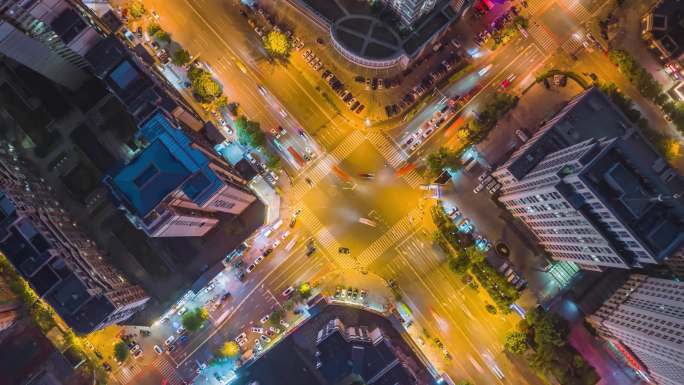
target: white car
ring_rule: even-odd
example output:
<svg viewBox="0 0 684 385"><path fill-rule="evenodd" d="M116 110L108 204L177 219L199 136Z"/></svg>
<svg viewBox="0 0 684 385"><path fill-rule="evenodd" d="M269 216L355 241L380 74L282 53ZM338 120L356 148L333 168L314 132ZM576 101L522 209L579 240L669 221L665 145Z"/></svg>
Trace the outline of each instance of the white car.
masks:
<svg viewBox="0 0 684 385"><path fill-rule="evenodd" d="M184 327L182 326L177 329L177 334L182 334L186 331Z"/></svg>
<svg viewBox="0 0 684 385"><path fill-rule="evenodd" d="M165 341L165 345L168 346L172 344L174 342L175 338L173 335L169 336Z"/></svg>
<svg viewBox="0 0 684 385"><path fill-rule="evenodd" d="M182 307L182 308L178 310L178 315L181 316L187 311L187 308L186 307Z"/></svg>
<svg viewBox="0 0 684 385"><path fill-rule="evenodd" d="M284 240L290 235L290 231L288 230L287 230L281 235L281 239Z"/></svg>
<svg viewBox="0 0 684 385"><path fill-rule="evenodd" d="M259 92L262 96L266 96L266 90L262 85L258 85L257 88Z"/></svg>
<svg viewBox="0 0 684 385"><path fill-rule="evenodd" d="M273 242L272 247L272 248L276 248L280 245L281 241L280 239L277 239Z"/></svg>
<svg viewBox="0 0 684 385"><path fill-rule="evenodd" d="M257 333L262 334L264 333L264 329L260 327L252 327L251 330L253 333Z"/></svg>
<svg viewBox="0 0 684 385"><path fill-rule="evenodd" d="M154 345L153 349L155 352L155 353L159 355L163 353L163 349L159 346L158 345Z"/></svg>
<svg viewBox="0 0 684 385"><path fill-rule="evenodd" d="M280 115L284 118L286 118L288 116L286 112L283 108L279 108L279 110L278 111Z"/></svg>
<svg viewBox="0 0 684 385"><path fill-rule="evenodd" d="M242 333L236 337L235 337L234 341L239 343L241 341L246 340L247 336L244 332Z"/></svg>
<svg viewBox="0 0 684 385"><path fill-rule="evenodd" d="M246 272L249 273L251 273L256 267L255 263L251 264L246 268Z"/></svg>
<svg viewBox="0 0 684 385"><path fill-rule="evenodd" d="M265 316L260 319L260 323L263 324L264 324L271 318L269 317L271 316L267 315Z"/></svg>
<svg viewBox="0 0 684 385"><path fill-rule="evenodd" d="M254 261L254 264L257 265L262 262L264 258L263 255L258 256Z"/></svg>
<svg viewBox="0 0 684 385"><path fill-rule="evenodd" d="M282 296L284 297L288 297L293 293L295 289L291 286L287 288L282 292Z"/></svg>
<svg viewBox="0 0 684 385"><path fill-rule="evenodd" d="M274 333L277 334L281 333L281 330L280 329L273 326L272 326L268 328L270 329L269 330Z"/></svg>
<svg viewBox="0 0 684 385"><path fill-rule="evenodd" d="M290 324L286 322L287 321L281 319L279 322L280 325L286 328L289 328L290 326Z"/></svg>
<svg viewBox="0 0 684 385"><path fill-rule="evenodd" d="M262 334L260 337L260 338L264 343L268 343L272 340L266 335Z"/></svg>

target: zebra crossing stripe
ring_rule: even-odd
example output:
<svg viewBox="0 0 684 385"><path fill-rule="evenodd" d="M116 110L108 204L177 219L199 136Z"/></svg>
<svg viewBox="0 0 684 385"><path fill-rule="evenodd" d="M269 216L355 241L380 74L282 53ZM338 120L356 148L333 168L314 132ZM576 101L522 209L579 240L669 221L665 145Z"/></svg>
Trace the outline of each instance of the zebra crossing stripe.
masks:
<svg viewBox="0 0 684 385"><path fill-rule="evenodd" d="M318 163L307 172L304 179L301 178L297 181L292 191L294 197L300 198L316 184L322 180L325 176L329 174L331 169L336 163L333 157L327 155L321 159ZM311 185L307 182L305 178L307 178L311 181Z"/></svg>
<svg viewBox="0 0 684 385"><path fill-rule="evenodd" d="M402 164L405 160L405 156L396 148L397 147L381 133L375 132L370 132L367 137L369 141L388 162L391 166L395 168Z"/></svg>
<svg viewBox="0 0 684 385"><path fill-rule="evenodd" d="M573 53L582 48L584 48L583 47L580 42L576 39L572 37L571 36L561 47L562 49L569 53Z"/></svg>
<svg viewBox="0 0 684 385"><path fill-rule="evenodd" d="M380 237L374 241L371 245L360 254L357 259L362 266L367 266L371 264L379 257L383 254L393 245L400 240L404 239L413 229L412 221L419 218L420 209L416 208L404 217L398 221Z"/></svg>
<svg viewBox="0 0 684 385"><path fill-rule="evenodd" d="M402 177L407 184L412 188L416 188L423 184L423 180L421 176L414 170L412 170L406 174Z"/></svg>
<svg viewBox="0 0 684 385"><path fill-rule="evenodd" d="M330 156L334 157L338 162L344 159L355 150L364 142L366 138L361 132L355 130L345 138L343 142L330 152Z"/></svg>
<svg viewBox="0 0 684 385"><path fill-rule="evenodd" d="M529 33L542 48L544 50L548 51L552 51L558 46L557 42L553 39L547 30L540 26L536 24L529 28Z"/></svg>

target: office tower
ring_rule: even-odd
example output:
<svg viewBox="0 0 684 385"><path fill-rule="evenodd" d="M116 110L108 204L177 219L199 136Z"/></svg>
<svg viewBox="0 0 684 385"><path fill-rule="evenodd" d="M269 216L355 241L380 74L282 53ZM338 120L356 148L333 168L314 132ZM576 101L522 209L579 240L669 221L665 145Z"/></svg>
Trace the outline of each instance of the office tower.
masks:
<svg viewBox="0 0 684 385"><path fill-rule="evenodd" d="M146 143L145 148L116 174L106 177L105 182L131 222L151 237L183 237L204 235L220 221L220 214L240 214L256 199L246 187L246 182L226 163L200 144L194 142L180 129L172 118L159 111L140 125L140 139Z"/></svg>
<svg viewBox="0 0 684 385"><path fill-rule="evenodd" d="M411 26L418 18L432 10L437 2L437 0L384 0L400 17L402 22L406 26Z"/></svg>
<svg viewBox="0 0 684 385"><path fill-rule="evenodd" d="M82 56L101 39L99 33L84 21L83 17L67 2L63 0L0 0L0 52L5 55L50 79L72 90L77 89L88 77L87 71L88 64Z"/></svg>
<svg viewBox="0 0 684 385"><path fill-rule="evenodd" d="M55 199L53 191L43 180L35 177L27 164L10 151L5 151L0 156L0 250L30 284L37 294L45 299L71 328L78 333L88 333L114 323L124 321L142 308L149 299L142 289L126 281L116 269L106 262L103 254L89 237L79 230L70 216Z"/></svg>
<svg viewBox="0 0 684 385"><path fill-rule="evenodd" d="M574 100L527 142L503 165L492 173L502 185L500 200L512 214L523 221L555 259L573 261L585 269L600 270L606 267L629 268L661 263L679 250L684 242L684 206L677 193L684 190L682 178L669 166L636 129L628 125L601 93L591 89Z"/></svg>
<svg viewBox="0 0 684 385"><path fill-rule="evenodd" d="M608 298L600 308L587 318L601 336L609 340L622 352L633 367L642 374L646 374L659 385L684 385L684 282L649 277L639 274L632 274L627 281Z"/></svg>

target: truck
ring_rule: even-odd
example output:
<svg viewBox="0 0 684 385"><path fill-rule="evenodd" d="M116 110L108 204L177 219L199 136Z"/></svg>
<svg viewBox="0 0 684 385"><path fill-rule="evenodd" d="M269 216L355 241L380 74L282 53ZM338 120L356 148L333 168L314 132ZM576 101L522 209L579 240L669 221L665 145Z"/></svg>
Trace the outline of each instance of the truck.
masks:
<svg viewBox="0 0 684 385"><path fill-rule="evenodd" d="M301 167L305 165L305 161L299 153L291 146L290 145L287 149L288 151Z"/></svg>

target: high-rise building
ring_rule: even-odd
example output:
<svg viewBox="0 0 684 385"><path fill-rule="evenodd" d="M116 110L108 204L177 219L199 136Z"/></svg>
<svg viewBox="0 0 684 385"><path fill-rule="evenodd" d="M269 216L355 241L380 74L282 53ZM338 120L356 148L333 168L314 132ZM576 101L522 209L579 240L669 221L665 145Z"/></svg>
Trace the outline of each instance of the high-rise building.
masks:
<svg viewBox="0 0 684 385"><path fill-rule="evenodd" d="M73 90L79 87L88 77L86 70L89 66L83 55L102 38L100 34L84 20L72 6L64 0L0 0L0 52L5 55L56 82Z"/></svg>
<svg viewBox="0 0 684 385"><path fill-rule="evenodd" d="M648 376L659 385L684 385L684 282L649 277L641 274L632 274L626 282L610 296L598 310L588 317L588 321L592 324L601 336L611 341L637 371Z"/></svg>
<svg viewBox="0 0 684 385"><path fill-rule="evenodd" d="M406 26L410 26L419 18L433 9L437 2L437 0L383 0L400 16L402 23Z"/></svg>
<svg viewBox="0 0 684 385"><path fill-rule="evenodd" d="M226 163L200 144L194 142L174 123L172 118L159 111L140 125L140 139L146 143L145 148L118 172L105 178L105 182L131 222L151 237L170 237L203 236L220 221L219 213L239 215L256 199L246 187L246 182Z"/></svg>
<svg viewBox="0 0 684 385"><path fill-rule="evenodd" d="M684 190L684 181L664 160L638 131L628 123L603 94L594 89L582 94L545 125L504 164L492 173L502 185L500 200L512 214L523 221L555 259L571 261L585 269L600 270L606 267L629 268L661 263L680 249L684 243L684 205L678 193Z"/></svg>
<svg viewBox="0 0 684 385"><path fill-rule="evenodd" d="M33 174L28 165L11 151L5 151L0 156L0 250L28 282L39 296L44 298L73 330L79 333L88 333L114 323L124 321L143 307L149 298L141 288L128 282L105 258L94 242L76 226L73 219L55 199L52 189Z"/></svg>

